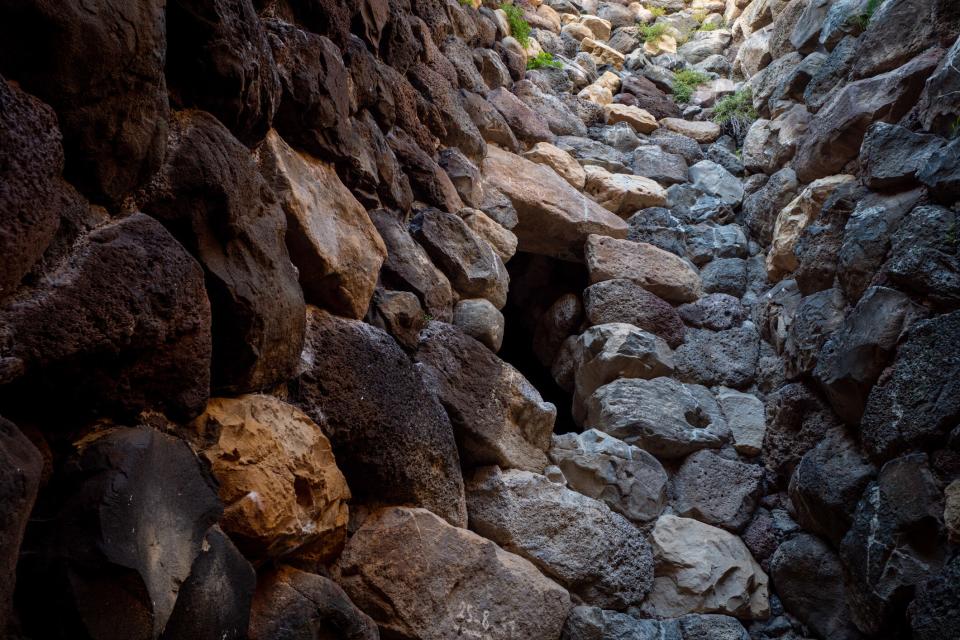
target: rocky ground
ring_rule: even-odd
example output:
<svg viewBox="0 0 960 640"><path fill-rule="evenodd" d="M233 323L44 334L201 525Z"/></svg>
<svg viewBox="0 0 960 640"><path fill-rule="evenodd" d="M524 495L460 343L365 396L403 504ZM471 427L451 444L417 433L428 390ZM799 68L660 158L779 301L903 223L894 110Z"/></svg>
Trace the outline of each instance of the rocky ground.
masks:
<svg viewBox="0 0 960 640"><path fill-rule="evenodd" d="M428 0L17 0L0 4L0 633L14 639L167 640L447 639L516 640L948 640L960 637L960 90L960 6L952 0L571 0Z"/></svg>

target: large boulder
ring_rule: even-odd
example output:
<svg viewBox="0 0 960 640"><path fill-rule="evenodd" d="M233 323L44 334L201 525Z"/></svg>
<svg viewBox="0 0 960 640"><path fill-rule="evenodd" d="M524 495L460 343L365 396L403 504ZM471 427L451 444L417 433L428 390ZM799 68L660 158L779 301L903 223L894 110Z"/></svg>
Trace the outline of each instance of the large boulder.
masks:
<svg viewBox="0 0 960 640"><path fill-rule="evenodd" d="M175 608L176 603L207 543L205 539L223 511L213 481L185 442L150 428L111 427L92 432L74 444L74 450L63 473L54 476L53 499L44 506L38 527L30 532L31 558L20 573L27 606L24 616L30 628L41 637L88 637L98 640L153 640L159 637ZM38 604L55 593L63 615L51 616L49 606ZM238 580L236 595L245 591ZM253 580L248 564L247 580Z"/></svg>
<svg viewBox="0 0 960 640"><path fill-rule="evenodd" d="M486 97L488 102L496 108L520 141L532 144L539 142L553 142L556 136L551 130L545 119L506 88L501 87L488 93Z"/></svg>
<svg viewBox="0 0 960 640"><path fill-rule="evenodd" d="M484 189L502 194L510 201L519 221L512 230L519 238L519 250L569 260L582 259L584 242L591 233L620 238L626 237L627 225L622 219L585 197L549 168L532 162L506 151L491 146L483 163Z"/></svg>
<svg viewBox="0 0 960 640"><path fill-rule="evenodd" d="M600 431L591 429L579 434L569 433L555 436L549 452L550 460L561 469L568 487L587 496L604 502L612 509L633 521L641 523L657 519L665 505L668 476L660 463L649 453L638 447L627 444Z"/></svg>
<svg viewBox="0 0 960 640"><path fill-rule="evenodd" d="M843 568L836 553L820 539L812 535L802 533L779 545L770 562L770 572L778 594L787 611L825 638L840 640L858 640L862 637L851 622L843 580Z"/></svg>
<svg viewBox="0 0 960 640"><path fill-rule="evenodd" d="M602 167L589 165L585 167L586 181L585 190L603 207L620 216L627 216L640 209L666 205L666 192L658 183L651 179L638 175L630 175L623 173L611 173Z"/></svg>
<svg viewBox="0 0 960 640"><path fill-rule="evenodd" d="M707 450L701 450L687 457L673 477L673 508L677 515L691 518L735 532L741 530L750 520L757 505L764 470L759 466L728 459Z"/></svg>
<svg viewBox="0 0 960 640"><path fill-rule="evenodd" d="M957 211L937 206L921 206L916 208L902 220L891 240L891 249L882 272L899 288L925 297L935 304L953 309L960 301L960 261L950 235L936 233L936 229L953 229L958 223Z"/></svg>
<svg viewBox="0 0 960 640"><path fill-rule="evenodd" d="M379 275L380 280L387 286L398 290L411 291L416 295L424 309L436 319L448 322L451 318L454 296L449 280L433 263L423 247L414 240L405 224L392 212L379 208L368 213L387 249L387 254Z"/></svg>
<svg viewBox="0 0 960 640"><path fill-rule="evenodd" d="M756 327L748 322L737 327L716 332L705 329L695 329L687 331L685 342L676 349L675 356L678 377L683 381L710 386L720 385L742 389L748 388L755 379L760 348L760 336Z"/></svg>
<svg viewBox="0 0 960 640"><path fill-rule="evenodd" d="M164 165L139 198L144 211L159 219L203 266L218 340L214 346L212 379L215 389L232 392L255 391L287 379L293 374L302 346L305 301L284 241L285 225L283 212L248 152L217 119L201 111L176 112L171 120L167 154Z"/></svg>
<svg viewBox="0 0 960 640"><path fill-rule="evenodd" d="M0 631L6 631L11 617L17 566L21 544L40 484L43 467L43 458L37 449L12 422L0 417L0 515L0 591Z"/></svg>
<svg viewBox="0 0 960 640"><path fill-rule="evenodd" d="M164 70L167 46L165 3L161 0L131 3L120 0L66 0L25 0L6 4L0 12L0 72L54 108L65 141L67 178L93 200L115 207L158 168L164 156L169 109Z"/></svg>
<svg viewBox="0 0 960 640"><path fill-rule="evenodd" d="M865 78L893 69L908 62L932 46L955 39L960 29L960 10L949 0L894 0L876 6L857 48L857 63L853 70L853 78ZM930 20L911 20L908 16L921 14L930 16Z"/></svg>
<svg viewBox="0 0 960 640"><path fill-rule="evenodd" d="M960 631L960 612L956 605L960 596L960 556L956 556L946 564L940 573L924 583L917 588L916 597L910 608L911 624L915 639L920 640L936 640L957 635Z"/></svg>
<svg viewBox="0 0 960 640"><path fill-rule="evenodd" d="M893 122L904 116L916 102L926 80L936 67L943 52L937 48L918 56L901 67L880 75L849 83L836 93L811 122L809 133L797 150L794 167L800 180L807 183L840 172L846 164L857 156L868 128L874 121Z"/></svg>
<svg viewBox="0 0 960 640"><path fill-rule="evenodd" d="M302 361L302 373L292 384L297 404L316 422L322 425L332 444L340 468L346 477L355 501L361 504L411 504L428 508L455 525L462 526L466 521L462 478L453 430L443 408L427 387L421 374L397 343L386 333L363 322L338 318L308 306L307 338Z"/></svg>
<svg viewBox="0 0 960 640"><path fill-rule="evenodd" d="M392 507L371 514L351 538L334 570L334 576L352 600L372 617L385 634L429 640L445 640L453 637L485 634L492 638L522 637L532 640L556 640L570 609L570 597L564 589L545 577L528 561L505 551L492 542L465 529L453 527L427 510Z"/></svg>
<svg viewBox="0 0 960 640"><path fill-rule="evenodd" d="M251 609L248 636L251 640L314 640L327 637L341 637L353 640L379 640L379 633L375 622L352 603L344 591L332 579L286 566L267 571L260 577Z"/></svg>
<svg viewBox="0 0 960 640"><path fill-rule="evenodd" d="M767 422L763 445L763 458L766 466L783 481L788 481L804 455L822 441L830 430L840 426L840 422L826 404L810 389L801 383L791 383L780 388L768 397L766 410Z"/></svg>
<svg viewBox="0 0 960 640"><path fill-rule="evenodd" d="M593 325L612 323L628 323L664 339L670 347L676 347L683 341L685 332L684 325L677 312L670 304L629 279L619 278L599 282L586 288L583 293L583 304L587 319Z"/></svg>
<svg viewBox="0 0 960 640"><path fill-rule="evenodd" d="M652 293L671 302L693 302L702 295L702 283L697 269L680 257L649 244L595 235L590 235L585 246L586 262L592 284L608 280L624 278L631 280Z"/></svg>
<svg viewBox="0 0 960 640"><path fill-rule="evenodd" d="M306 301L347 317L360 318L365 314L376 284L377 276L387 252L383 242L363 207L342 183L332 165L296 151L284 142L275 131L270 131L256 154L260 168L280 202L286 217L286 242L291 261L297 268Z"/></svg>
<svg viewBox="0 0 960 640"><path fill-rule="evenodd" d="M94 408L103 413L135 414L145 408L156 408L178 418L190 418L201 412L209 394L211 343L211 319L202 270L178 242L154 219L139 213L101 226L76 243L71 254L32 288L0 308L0 332L9 336L9 344L0 348L0 358L15 361L25 377L6 394L9 401L28 401L32 394L55 392L61 409L82 412Z"/></svg>
<svg viewBox="0 0 960 640"><path fill-rule="evenodd" d="M861 424L861 437L864 448L871 457L877 460L887 460L904 450L935 443L956 425L960 412L960 390L955 389L960 382L960 353L958 347L960 336L960 312L953 312L913 325L899 350L890 375L872 389L868 397Z"/></svg>
<svg viewBox="0 0 960 640"><path fill-rule="evenodd" d="M652 380L636 379L620 379L599 388L586 402L585 427L599 430L652 453L661 458L676 459L703 448L719 448L729 440L729 431L713 396L705 387L683 384L671 378L660 377Z"/></svg>
<svg viewBox="0 0 960 640"><path fill-rule="evenodd" d="M643 534L623 517L612 511L603 503L568 489L540 475L518 470L501 471L493 467L481 470L466 484L471 529L532 562L549 577L557 581L588 604L621 610L641 604L648 592L653 576L653 567L650 549Z"/></svg>
<svg viewBox="0 0 960 640"><path fill-rule="evenodd" d="M879 122L872 125L867 131L860 151L861 161L867 185L874 189L894 189L913 186L917 181L917 176L945 143L943 139L933 135L915 133L901 126Z"/></svg>
<svg viewBox="0 0 960 640"><path fill-rule="evenodd" d="M650 534L656 565L656 575L651 593L642 606L643 613L656 617L674 617L689 613L720 613L747 619L762 619L768 617L770 612L767 576L739 538L730 533L692 519L662 514Z"/></svg>
<svg viewBox="0 0 960 640"><path fill-rule="evenodd" d="M273 558L297 551L298 555L328 561L340 551L345 540L350 494L346 481L337 466L330 443L316 423L296 408L270 395L249 395L236 398L215 398L210 400L204 413L192 422L190 435L199 454L208 464L218 483L219 495L226 507L220 524L249 558Z"/></svg>
<svg viewBox="0 0 960 640"><path fill-rule="evenodd" d="M436 394L446 410L454 429L462 463L467 467L497 465L503 468L517 468L541 473L548 463L546 455L556 415L556 408L543 400L535 388L512 366L496 357L490 350L452 326L432 321L421 333L416 355L427 384Z"/></svg>
<svg viewBox="0 0 960 640"><path fill-rule="evenodd" d="M167 41L166 78L184 105L198 107L211 113L231 130L237 138L248 144L255 144L263 138L271 124L274 113L280 101L281 85L271 49L252 0L225 2L221 0L175 0L168 4L166 13Z"/></svg>
<svg viewBox="0 0 960 640"><path fill-rule="evenodd" d="M0 300L11 294L23 278L40 258L54 237L60 224L60 212L58 208L69 194L69 189L59 176L65 162L56 116L51 108L0 77L0 181L5 185L0 195L0 225L3 229L0 239Z"/></svg>

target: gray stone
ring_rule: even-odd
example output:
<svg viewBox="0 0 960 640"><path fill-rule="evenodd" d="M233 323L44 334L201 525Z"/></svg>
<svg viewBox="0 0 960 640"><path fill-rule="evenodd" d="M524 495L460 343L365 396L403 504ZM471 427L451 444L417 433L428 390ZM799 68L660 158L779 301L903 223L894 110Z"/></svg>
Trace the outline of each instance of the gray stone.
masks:
<svg viewBox="0 0 960 640"><path fill-rule="evenodd" d="M702 386L684 384L670 378L657 378L653 380L633 379L621 379L599 388L587 401L585 427L598 429L630 444L638 446L661 458L678 458L703 448L718 448L730 439L729 429L712 394Z"/></svg>
<svg viewBox="0 0 960 640"><path fill-rule="evenodd" d="M736 176L742 176L745 171L744 164L735 152L719 144L715 144L710 146L707 154L707 158L719 164L732 174Z"/></svg>
<svg viewBox="0 0 960 640"><path fill-rule="evenodd" d="M954 308L960 301L960 258L957 254L955 233L958 226L958 217L956 211L937 206L923 206L915 208L901 223L892 238L891 250L883 271L897 286L908 291L924 295L934 301Z"/></svg>
<svg viewBox="0 0 960 640"><path fill-rule="evenodd" d="M729 460L710 451L702 450L688 456L673 478L673 495L672 506L678 515L688 517L735 532L741 530L750 520L757 505L763 472L760 466Z"/></svg>
<svg viewBox="0 0 960 640"><path fill-rule="evenodd" d="M503 338L505 324L504 317L496 307L485 298L460 300L454 308L452 323L468 335L484 344L494 352L499 351Z"/></svg>
<svg viewBox="0 0 960 640"><path fill-rule="evenodd" d="M587 603L606 608L621 609L640 604L650 590L654 570L651 549L643 534L622 516L610 510L605 504L552 482L543 476L517 470L502 472L495 467L481 470L467 484L467 497L471 528L504 548L529 560L548 576L567 588Z"/></svg>
<svg viewBox="0 0 960 640"><path fill-rule="evenodd" d="M666 152L682 156L688 164L693 164L698 162L703 159L703 153L699 143L688 137L661 127L652 133L648 138L650 142L659 146Z"/></svg>
<svg viewBox="0 0 960 640"><path fill-rule="evenodd" d="M767 399L767 427L765 433L763 448L763 458L767 467L785 481L791 477L797 465L805 454L823 440L827 432L840 426L839 421L825 404L809 389L801 383L791 383L773 392Z"/></svg>
<svg viewBox="0 0 960 640"><path fill-rule="evenodd" d="M833 332L841 326L845 316L845 306L842 294L838 289L828 289L802 298L790 323L782 352L785 361L787 377L793 379L810 373L814 370L823 345Z"/></svg>
<svg viewBox="0 0 960 640"><path fill-rule="evenodd" d="M595 128L590 131L590 137L595 139L617 150L625 153L629 153L635 150L640 143L640 139L632 126L626 122L618 122L612 125L605 125L601 127Z"/></svg>
<svg viewBox="0 0 960 640"><path fill-rule="evenodd" d="M583 299L587 320L594 325L619 322L632 324L647 332L660 336L673 348L683 342L685 330L682 321L671 305L630 280L622 279L614 279L594 284L583 291Z"/></svg>
<svg viewBox="0 0 960 640"><path fill-rule="evenodd" d="M917 175L941 148L945 141L937 136L918 134L896 125L877 122L868 129L860 151L860 160L866 180L866 184L873 189L895 189L899 187L908 187L917 184Z"/></svg>
<svg viewBox="0 0 960 640"><path fill-rule="evenodd" d="M685 243L685 228L677 218L672 215L671 210L663 207L650 207L637 212L627 219L630 230L626 239L636 242L645 242L653 245L682 257L686 254Z"/></svg>
<svg viewBox="0 0 960 640"><path fill-rule="evenodd" d="M740 258L725 258L714 260L706 264L700 271L704 292L709 293L723 293L737 297L743 297L747 287L747 262Z"/></svg>
<svg viewBox="0 0 960 640"><path fill-rule="evenodd" d="M633 153L633 174L650 178L663 185L675 184L687 182L688 176L688 169L687 164L683 157L665 151L658 146L651 145L636 147Z"/></svg>
<svg viewBox="0 0 960 640"><path fill-rule="evenodd" d="M940 573L917 588L916 597L910 608L911 626L916 640L938 640L951 637L960 637L960 609L955 605L960 599L960 556L954 556Z"/></svg>
<svg viewBox="0 0 960 640"><path fill-rule="evenodd" d="M661 464L649 453L638 447L627 444L600 431L591 429L579 434L568 433L554 436L548 456L562 471L568 487L587 496L606 503L610 508L633 521L642 523L656 519L664 508L668 477Z"/></svg>
<svg viewBox="0 0 960 640"><path fill-rule="evenodd" d="M746 197L743 203L743 219L752 234L762 246L769 245L772 240L773 229L775 220L778 214L797 194L799 186L795 172L790 167L786 167L773 174L767 182L759 189Z"/></svg>
<svg viewBox="0 0 960 640"><path fill-rule="evenodd" d="M846 77L855 60L858 40L852 36L843 39L830 53L818 68L804 90L803 101L809 110L816 112L820 110L834 94L845 83Z"/></svg>
<svg viewBox="0 0 960 640"><path fill-rule="evenodd" d="M949 206L960 199L960 141L954 139L941 149L939 153L934 154L918 173L918 179L929 188L931 194L935 200Z"/></svg>
<svg viewBox="0 0 960 640"><path fill-rule="evenodd" d="M855 508L865 487L875 475L876 469L864 458L857 445L842 429L831 429L816 446L805 454L796 468L790 480L789 493L798 521L805 529L823 536L834 544L838 544L850 526Z"/></svg>
<svg viewBox="0 0 960 640"><path fill-rule="evenodd" d="M871 388L889 362L900 338L909 326L922 315L922 311L904 293L884 287L872 287L864 295L850 314L844 319L843 324L825 343L813 373L837 414L849 424L859 424Z"/></svg>
<svg viewBox="0 0 960 640"><path fill-rule="evenodd" d="M541 91L536 85L531 82L524 80L513 85L512 92L525 104L545 121L550 130L556 135L585 136L587 132L586 126L576 113L569 108L564 102L555 96Z"/></svg>
<svg viewBox="0 0 960 640"><path fill-rule="evenodd" d="M742 183L722 166L710 160L702 160L689 168L690 180L695 188L704 193L715 196L732 205L738 205L742 202L744 195Z"/></svg>
<svg viewBox="0 0 960 640"><path fill-rule="evenodd" d="M698 224L686 228L686 255L693 262L699 266L717 258L747 258L747 239L741 227L736 224L732 224L719 226L711 224Z"/></svg>
<svg viewBox="0 0 960 640"><path fill-rule="evenodd" d="M861 437L865 450L875 460L886 460L906 449L935 443L957 424L960 411L960 310L913 325L899 349L891 374L871 389L861 423Z"/></svg>
<svg viewBox="0 0 960 640"><path fill-rule="evenodd" d="M754 456L760 453L762 449L766 428L765 408L762 401L754 395L726 388L721 386L716 392L716 397L728 426L732 434L734 447L738 453L747 456Z"/></svg>
<svg viewBox="0 0 960 640"><path fill-rule="evenodd" d="M592 165L601 167L613 173L630 173L629 165L630 161L625 154L603 143L583 137L567 136L559 136L554 144L561 149L568 152L584 166Z"/></svg>
<svg viewBox="0 0 960 640"><path fill-rule="evenodd" d="M736 297L722 293L716 293L705 296L696 302L684 304L676 309L683 321L690 326L718 331L729 329L739 326L748 316L747 308Z"/></svg>
<svg viewBox="0 0 960 640"><path fill-rule="evenodd" d="M720 385L741 389L747 388L755 380L759 349L760 336L755 326L748 322L736 328L715 332L703 329L688 330L685 342L677 348L674 355L678 377L687 382L702 384L707 386Z"/></svg>

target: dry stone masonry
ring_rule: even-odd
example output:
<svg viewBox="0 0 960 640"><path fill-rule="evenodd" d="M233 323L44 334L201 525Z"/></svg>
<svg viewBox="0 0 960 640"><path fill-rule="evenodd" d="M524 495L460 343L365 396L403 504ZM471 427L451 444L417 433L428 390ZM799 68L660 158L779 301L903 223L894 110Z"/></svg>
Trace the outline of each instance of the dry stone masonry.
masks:
<svg viewBox="0 0 960 640"><path fill-rule="evenodd" d="M960 640L960 2L944 0L10 0L0 3L0 637L16 640Z"/></svg>

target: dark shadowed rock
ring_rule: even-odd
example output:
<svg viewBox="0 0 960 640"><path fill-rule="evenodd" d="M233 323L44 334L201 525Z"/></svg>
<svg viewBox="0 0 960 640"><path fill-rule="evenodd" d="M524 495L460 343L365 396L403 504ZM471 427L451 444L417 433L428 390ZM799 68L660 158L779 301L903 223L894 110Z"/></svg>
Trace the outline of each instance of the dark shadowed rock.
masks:
<svg viewBox="0 0 960 640"><path fill-rule="evenodd" d="M168 41L166 72L171 89L185 106L195 106L210 112L229 128L237 138L248 144L256 144L266 134L280 100L281 86L272 52L252 1L228 2L221 0L173 0L167 6L166 18Z"/></svg>
<svg viewBox="0 0 960 640"><path fill-rule="evenodd" d="M401 129L394 128L387 137L387 141L409 180L414 196L419 200L448 212L458 211L465 206L453 183L448 175L434 159L419 147L410 135Z"/></svg>
<svg viewBox="0 0 960 640"><path fill-rule="evenodd" d="M509 151L514 152L518 151L520 146L514 133L503 117L496 108L481 96L466 91L462 91L464 106L469 116L485 140L498 145Z"/></svg>
<svg viewBox="0 0 960 640"><path fill-rule="evenodd" d="M713 260L704 265L701 271L701 277L703 284L704 293L721 293L740 298L747 290L747 262L740 258L722 258Z"/></svg>
<svg viewBox="0 0 960 640"><path fill-rule="evenodd" d="M871 287L844 321L843 325L825 343L813 374L823 389L837 414L851 425L859 423L871 388L889 362L900 338L913 322L921 318L925 313L899 291L883 287Z"/></svg>
<svg viewBox="0 0 960 640"><path fill-rule="evenodd" d="M841 292L837 289L829 289L806 296L801 299L789 326L782 352L785 362L786 374L791 380L813 372L824 344L831 335L842 326L847 311Z"/></svg>
<svg viewBox="0 0 960 640"><path fill-rule="evenodd" d="M234 392L260 389L287 379L293 372L302 346L304 301L284 240L285 224L283 211L247 150L214 117L199 111L176 112L171 122L168 152L163 168L140 196L143 210L159 219L204 267L214 324L213 385L218 389Z"/></svg>
<svg viewBox="0 0 960 640"><path fill-rule="evenodd" d="M806 295L829 289L834 285L845 226L851 214L868 192L855 183L845 183L826 199L811 223L803 229L794 248L794 254L799 265L793 275L801 292Z"/></svg>
<svg viewBox="0 0 960 640"><path fill-rule="evenodd" d="M735 532L743 528L750 520L757 505L763 472L760 466L727 459L707 450L701 450L689 456L680 467L673 479L673 496L672 505L677 514L694 519Z"/></svg>
<svg viewBox="0 0 960 640"><path fill-rule="evenodd" d="M883 271L898 287L927 297L933 301L954 308L960 301L960 259L953 234L959 220L956 211L936 206L922 206L916 208L902 220L891 240L891 249Z"/></svg>
<svg viewBox="0 0 960 640"><path fill-rule="evenodd" d="M213 482L185 442L150 428L116 427L92 432L75 444L75 452L52 488L50 501L43 506L43 516L31 534L31 561L19 572L27 603L39 602L35 598L55 593L62 605L61 616L50 616L49 609L30 605L24 617L28 627L42 637L88 637L98 640L146 640L159 637L189 581L195 562L203 551L207 534L223 512ZM198 584L207 569L198 566ZM226 615L223 620L230 626L234 616Z"/></svg>
<svg viewBox="0 0 960 640"><path fill-rule="evenodd" d="M603 431L629 444L635 445L661 458L679 458L703 448L719 448L730 439L729 430L714 397L704 386L682 384L671 378L662 377L651 380L637 379L621 379L599 388L586 402L585 427Z"/></svg>
<svg viewBox="0 0 960 640"><path fill-rule="evenodd" d="M842 429L831 429L818 444L804 455L790 479L789 492L798 521L805 529L821 535L834 544L838 544L850 526L853 513L865 487L875 475L876 470L864 457L857 445Z"/></svg>
<svg viewBox="0 0 960 640"><path fill-rule="evenodd" d="M557 638L570 608L570 598L566 590L542 575L534 565L468 530L451 526L426 510L391 507L369 516L349 542L334 571L335 578L358 606L371 614L386 637L414 637L426 640L443 640L487 634L497 638L515 637L533 640L553 640Z"/></svg>
<svg viewBox="0 0 960 640"><path fill-rule="evenodd" d="M786 609L825 638L840 640L857 640L862 637L849 620L849 612L843 582L843 569L835 552L817 537L803 533L780 545L770 562L773 582Z"/></svg>
<svg viewBox="0 0 960 640"><path fill-rule="evenodd" d="M499 309L505 305L509 280L505 265L487 241L477 236L459 216L434 209L420 211L410 224L411 234L426 250L433 260L445 273L456 290L467 297L480 297L488 299Z"/></svg>
<svg viewBox="0 0 960 640"><path fill-rule="evenodd" d="M917 134L899 126L878 122L871 126L864 139L860 154L867 186L877 189L908 187L916 183L917 175L938 152L944 143L943 139L932 135Z"/></svg>
<svg viewBox="0 0 960 640"><path fill-rule="evenodd" d="M56 109L67 155L66 176L94 201L116 206L160 166L166 143L168 104L164 75L164 61L166 53L165 3L160 0L132 3L121 0L56 0L25 0L6 4L0 13L0 71Z"/></svg>
<svg viewBox="0 0 960 640"><path fill-rule="evenodd" d="M696 302L684 304L677 308L678 313L683 321L691 326L716 331L721 331L737 327L747 318L748 312L738 298L725 293L716 293L705 296Z"/></svg>
<svg viewBox="0 0 960 640"><path fill-rule="evenodd" d="M911 624L915 639L920 640L937 640L960 634L960 609L956 606L960 598L960 555L948 562L940 573L918 587L915 600L910 609Z"/></svg>
<svg viewBox="0 0 960 640"><path fill-rule="evenodd" d="M532 144L538 142L554 142L555 134L551 131L547 122L541 115L529 107L511 92L502 87L488 93L487 99L500 113L513 131L519 140Z"/></svg>
<svg viewBox="0 0 960 640"><path fill-rule="evenodd" d="M864 448L873 459L887 460L906 449L935 443L954 427L960 414L960 390L956 389L960 381L960 312L953 312L914 325L899 349L891 374L873 388L869 395L861 424L861 436Z"/></svg>
<svg viewBox="0 0 960 640"><path fill-rule="evenodd" d="M876 7L857 49L857 63L853 70L853 77L858 78L869 77L895 68L907 62L930 47L955 38L960 29L960 10L951 0L894 0ZM911 20L910 15L928 15L930 20Z"/></svg>
<svg viewBox="0 0 960 640"><path fill-rule="evenodd" d="M738 327L718 332L703 329L687 330L685 342L676 349L675 356L678 376L685 381L709 386L720 385L742 389L748 387L755 378L759 351L759 334L753 323L746 323Z"/></svg>
<svg viewBox="0 0 960 640"><path fill-rule="evenodd" d="M477 208L482 204L483 194L480 171L458 148L447 148L439 152L438 162L452 183L464 204L469 207Z"/></svg>
<svg viewBox="0 0 960 640"><path fill-rule="evenodd" d="M286 566L265 572L259 579L250 615L249 640L316 640L328 638L343 638L351 640L379 640L379 633L375 622L352 603L344 591L333 581L325 577Z"/></svg>
<svg viewBox="0 0 960 640"><path fill-rule="evenodd" d="M337 461L347 480L356 501L365 504L397 503L425 506L458 527L466 522L462 480L453 430L443 408L428 390L418 370L392 338L384 332L365 323L338 318L308 306L307 338L303 358L303 373L292 385L296 402L315 422L325 424Z"/></svg>
<svg viewBox="0 0 960 640"><path fill-rule="evenodd" d="M532 562L546 574L590 604L613 609L623 609L641 602L649 590L653 575L653 562L649 546L643 534L622 516L611 511L605 504L570 490L539 475L519 470L500 471L493 467L481 470L467 484L468 509L473 530ZM591 545L584 545L583 540L591 540Z"/></svg>
<svg viewBox="0 0 960 640"><path fill-rule="evenodd" d="M746 226L760 243L766 245L770 243L772 239L774 224L778 214L797 194L799 186L795 172L790 167L786 167L773 174L763 187L746 197L743 203L743 215Z"/></svg>
<svg viewBox="0 0 960 640"><path fill-rule="evenodd" d="M543 401L536 389L512 366L496 357L489 349L450 325L432 321L421 333L416 359L422 365L425 382L438 396L453 424L462 463L467 467L497 465L503 468L517 468L541 473L547 464L546 451L549 444L557 409L551 404Z"/></svg>
<svg viewBox="0 0 960 640"><path fill-rule="evenodd" d="M817 115L811 126L809 133L797 150L794 167L801 182L810 182L839 172L845 164L857 156L869 125L875 121L893 122L905 115L916 101L925 81L942 57L943 50L935 49L917 57L901 67L880 75L850 83L839 90Z"/></svg>
<svg viewBox="0 0 960 640"><path fill-rule="evenodd" d="M12 422L0 417L0 506L0 583L0 631L6 631L11 616L17 565L19 558L20 547L40 484L43 467L43 459L40 453Z"/></svg>
<svg viewBox="0 0 960 640"><path fill-rule="evenodd" d="M788 480L805 453L821 442L828 431L839 426L839 421L825 404L811 390L801 383L791 383L777 390L768 397L766 410L767 416L767 427L763 444L763 454L766 466L773 471L783 480Z"/></svg>
<svg viewBox="0 0 960 640"><path fill-rule="evenodd" d="M670 117L678 117L680 113L679 107L651 81L640 75L631 74L624 78L621 87L621 92L630 94L635 97L635 106L646 110L659 120Z"/></svg>
<svg viewBox="0 0 960 640"><path fill-rule="evenodd" d="M158 222L144 214L135 214L97 229L77 243L70 257L18 297L10 299L0 313L0 326L12 338L2 355L22 361L25 388L14 387L8 400L17 401L17 395L55 390L62 408L133 414L148 406L185 419L201 412L209 394L211 340L210 311L201 268Z"/></svg>
<svg viewBox="0 0 960 640"><path fill-rule="evenodd" d="M868 486L858 507L851 528L842 541L839 552L846 569L847 591L853 621L864 634L873 635L883 630L903 630L904 610L913 596L914 589L939 571L945 560L942 495L929 468L926 453L905 455L889 462L881 470L876 481Z"/></svg>
<svg viewBox="0 0 960 640"><path fill-rule="evenodd" d="M0 236L0 300L10 295L22 279L30 270L53 239L60 222L57 204L66 196L67 188L60 179L64 158L56 116L52 109L0 77L0 181L3 185L0 195L0 226L4 230Z"/></svg>
<svg viewBox="0 0 960 640"><path fill-rule="evenodd" d="M175 607L159 640L178 640L185 638L200 640L241 640L246 638L250 615L250 607L256 584L256 573L248 561L244 558L225 534L215 525L208 531L199 554L193 563L190 575L180 588Z"/></svg>
<svg viewBox="0 0 960 640"><path fill-rule="evenodd" d="M615 322L628 323L661 337L673 348L683 342L685 332L682 322L671 305L630 280L622 279L614 279L597 283L585 289L583 294L585 311L588 319L594 325Z"/></svg>
<svg viewBox="0 0 960 640"><path fill-rule="evenodd" d="M453 292L448 279L431 261L425 250L413 238L406 227L396 215L387 210L379 209L368 212L387 248L387 255L380 274L381 280L389 287L415 293L426 311L438 320L447 321L451 319L453 300Z"/></svg>
<svg viewBox="0 0 960 640"><path fill-rule="evenodd" d="M478 162L483 158L487 144L464 107L462 96L451 85L445 78L425 66L413 66L407 75L411 83L421 94L428 104L427 117L423 121L446 146L457 147L471 160Z"/></svg>
<svg viewBox="0 0 960 640"><path fill-rule="evenodd" d="M941 149L939 153L934 154L919 172L918 177L920 181L928 187L936 200L946 205L956 202L960 197L960 142L954 140Z"/></svg>

